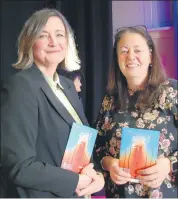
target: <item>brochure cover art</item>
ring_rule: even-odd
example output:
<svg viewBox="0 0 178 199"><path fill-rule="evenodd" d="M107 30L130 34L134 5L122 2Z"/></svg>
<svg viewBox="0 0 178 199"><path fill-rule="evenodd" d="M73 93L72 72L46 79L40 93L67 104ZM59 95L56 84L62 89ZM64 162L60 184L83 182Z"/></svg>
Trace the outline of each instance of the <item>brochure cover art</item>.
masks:
<svg viewBox="0 0 178 199"><path fill-rule="evenodd" d="M131 175L133 179L137 177L137 171L143 169L147 168L154 165L156 162L158 154L158 148L160 132L155 130L140 129L123 127L122 130L121 146L120 150L120 154L119 165L121 168L125 168L129 170Z"/></svg>
<svg viewBox="0 0 178 199"><path fill-rule="evenodd" d="M66 148L62 162L61 167L65 169L70 170L76 173L80 173L83 167L84 167L89 164L92 153L97 135L97 130L87 126L76 123L73 123L70 134L67 144Z"/></svg>

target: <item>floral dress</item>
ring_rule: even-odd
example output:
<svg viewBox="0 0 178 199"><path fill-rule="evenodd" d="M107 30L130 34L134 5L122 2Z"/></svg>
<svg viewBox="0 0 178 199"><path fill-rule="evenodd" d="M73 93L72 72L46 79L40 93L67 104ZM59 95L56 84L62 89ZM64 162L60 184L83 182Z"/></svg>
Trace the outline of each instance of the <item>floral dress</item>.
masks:
<svg viewBox="0 0 178 199"><path fill-rule="evenodd" d="M160 85L160 94L156 104L155 102L153 108L148 110L143 113L139 113L135 106L139 92L143 92L141 91L135 92L134 94L129 96L129 101L133 102L134 106L126 112L122 112L116 109L114 96L106 95L103 101L101 109L97 120L96 127L98 130L98 134L95 147L94 154L94 159L98 165L104 156L111 156L115 158L119 158L120 154L120 147L122 131L121 132L122 127L159 130L161 134L160 134L158 150L158 157L168 157L172 161L177 161L178 157L178 143L177 136L178 122L177 118L178 116L177 112L178 104L177 80L170 79ZM129 182L123 185L116 185L111 179L108 171L103 170L104 175L105 179L105 189L106 197L111 198L178 198L178 185L175 178L178 173L170 174L167 177L159 188L150 188L144 185L137 183L133 183Z"/></svg>

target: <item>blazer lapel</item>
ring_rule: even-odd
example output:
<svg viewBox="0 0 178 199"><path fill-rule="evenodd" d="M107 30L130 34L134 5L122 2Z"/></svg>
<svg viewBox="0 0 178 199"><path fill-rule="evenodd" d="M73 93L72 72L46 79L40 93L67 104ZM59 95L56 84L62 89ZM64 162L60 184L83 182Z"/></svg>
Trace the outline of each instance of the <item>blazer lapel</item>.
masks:
<svg viewBox="0 0 178 199"><path fill-rule="evenodd" d="M40 70L39 70L35 65L31 67L32 76L36 76L36 78L37 82L34 82L35 84L40 86L40 88L45 95L49 100L50 101L52 106L69 125L72 126L72 123L76 121L73 118L64 106L62 102L58 99L49 86ZM88 125L88 123L84 113L82 105L81 105L76 92L75 91L71 86L72 85L68 84L66 80L61 76L60 77L60 82L64 89L64 92L70 102L75 110L78 114L83 124Z"/></svg>
<svg viewBox="0 0 178 199"><path fill-rule="evenodd" d="M83 123L83 124L88 125L88 123L84 113L83 107L79 99L78 95L72 86L68 84L67 83L63 78L62 76L58 77L60 78L60 82L64 89L64 91L63 89L64 93L67 97L70 102L77 113L79 117Z"/></svg>
<svg viewBox="0 0 178 199"><path fill-rule="evenodd" d="M71 126L72 126L72 123L75 122L73 118L70 114L66 109L62 103L55 95L48 85L43 85L41 88L44 93L51 103L54 108L67 123Z"/></svg>

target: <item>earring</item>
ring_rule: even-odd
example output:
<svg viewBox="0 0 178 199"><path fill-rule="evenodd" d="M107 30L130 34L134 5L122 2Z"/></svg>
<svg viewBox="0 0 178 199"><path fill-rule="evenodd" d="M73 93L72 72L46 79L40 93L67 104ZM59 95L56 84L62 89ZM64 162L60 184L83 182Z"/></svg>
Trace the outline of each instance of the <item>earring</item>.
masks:
<svg viewBox="0 0 178 199"><path fill-rule="evenodd" d="M149 64L149 67L152 67L152 64Z"/></svg>

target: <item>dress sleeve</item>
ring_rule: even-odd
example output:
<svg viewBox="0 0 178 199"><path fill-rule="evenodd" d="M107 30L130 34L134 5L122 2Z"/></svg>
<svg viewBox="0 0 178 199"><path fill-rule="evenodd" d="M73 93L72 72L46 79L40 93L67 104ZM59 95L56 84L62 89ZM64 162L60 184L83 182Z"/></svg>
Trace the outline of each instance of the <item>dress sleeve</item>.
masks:
<svg viewBox="0 0 178 199"><path fill-rule="evenodd" d="M103 101L99 112L95 126L98 131L98 133L97 137L93 154L94 163L95 163L97 168L101 170L103 170L101 163L102 159L106 156L111 156L111 155L107 149L108 137L107 135L110 127L110 113L113 106L113 97L106 95Z"/></svg>
<svg viewBox="0 0 178 199"><path fill-rule="evenodd" d="M178 85L176 80L172 80L172 82L170 79L170 91L171 91L169 95L171 97L172 101L172 106L170 107L171 111L173 114L173 121L177 131L175 132L176 146L177 146L178 146L178 139L176 135L178 132L178 91L177 87ZM171 177L172 181L176 181L175 180L176 175L178 175L178 150L177 147L175 148L172 152L169 157L168 157L172 164L173 166L173 163L176 167L176 171L175 172L175 168L174 166L173 170L174 168L173 173L171 171Z"/></svg>
<svg viewBox="0 0 178 199"><path fill-rule="evenodd" d="M178 84L177 80L171 79L166 83L166 86L163 94L164 95L160 96L160 103L161 107L165 113L169 116L171 116L171 118L173 122L173 127L171 130L174 140L174 146L172 146L172 150L168 157L172 164L173 162L178 168L178 148L177 150L178 142L177 134L178 130L178 90L177 88ZM170 175L172 181L174 182L175 180L176 175L178 175L178 173L176 172L171 172ZM164 98L165 95L165 100L163 100Z"/></svg>

